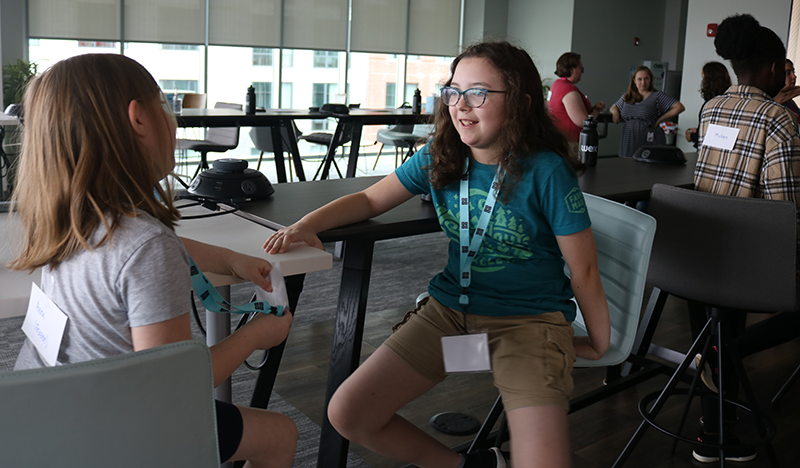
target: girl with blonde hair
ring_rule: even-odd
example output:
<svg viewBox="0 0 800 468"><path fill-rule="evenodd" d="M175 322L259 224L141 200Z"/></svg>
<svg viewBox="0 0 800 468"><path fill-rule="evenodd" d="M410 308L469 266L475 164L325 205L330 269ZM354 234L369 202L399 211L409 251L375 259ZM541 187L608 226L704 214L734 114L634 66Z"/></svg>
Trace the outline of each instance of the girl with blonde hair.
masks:
<svg viewBox="0 0 800 468"><path fill-rule="evenodd" d="M7 267L18 270L42 269L42 290L68 318L56 361L60 365L117 355L192 338L189 319L191 281L188 250L201 270L238 276L269 290L271 286L265 278L271 267L268 261L178 237L173 228L180 215L171 201L171 194L158 183L174 168L175 118L162 106L163 95L152 77L139 63L120 55L88 54L60 61L33 81L24 97L25 131L13 202L21 226L19 254ZM297 434L293 421L282 414L216 402L221 462L246 459L251 467L290 467L294 456ZM293 317L288 313L282 317L261 314L211 349L215 385L222 383L255 349L268 349L284 340ZM14 369L43 368L46 364L30 340L25 340Z"/></svg>

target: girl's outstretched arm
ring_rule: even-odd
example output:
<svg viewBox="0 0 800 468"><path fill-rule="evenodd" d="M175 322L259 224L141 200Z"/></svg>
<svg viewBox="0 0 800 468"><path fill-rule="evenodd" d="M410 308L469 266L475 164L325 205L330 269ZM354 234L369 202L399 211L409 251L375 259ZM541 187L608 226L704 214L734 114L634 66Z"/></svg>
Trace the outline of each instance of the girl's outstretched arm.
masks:
<svg viewBox="0 0 800 468"><path fill-rule="evenodd" d="M243 254L226 248L212 245L182 237L181 240L185 248L200 270L217 274L233 276L249 281L267 291L271 291L272 287L267 278L272 267L266 259Z"/></svg>
<svg viewBox="0 0 800 468"><path fill-rule="evenodd" d="M570 270L572 289L582 313L588 333L587 337L576 336L573 340L574 349L577 356L591 360L601 359L608 349L610 337L610 322L608 306L599 273L596 248L591 227L577 233L565 236L555 236L563 256Z"/></svg>
<svg viewBox="0 0 800 468"><path fill-rule="evenodd" d="M379 215L397 206L410 199L413 195L400 182L395 174L391 173L364 191L342 197L306 215L296 223L280 230L267 239L263 247L268 254L284 253L293 242L304 242L309 245L322 249L322 245L316 234L329 229L366 220Z"/></svg>

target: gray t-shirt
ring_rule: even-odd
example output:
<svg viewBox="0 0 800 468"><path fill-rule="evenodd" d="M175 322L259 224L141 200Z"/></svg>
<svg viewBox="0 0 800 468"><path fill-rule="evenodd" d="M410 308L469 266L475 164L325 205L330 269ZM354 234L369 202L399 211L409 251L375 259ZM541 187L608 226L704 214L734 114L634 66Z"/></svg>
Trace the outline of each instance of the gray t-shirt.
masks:
<svg viewBox="0 0 800 468"><path fill-rule="evenodd" d="M143 213L137 218L124 217L114 233L112 240L93 250L82 250L52 270L43 268L41 289L68 317L58 357L58 364L67 364L133 352L131 328L165 321L189 312L191 284L188 255L176 234L152 216ZM16 361L15 370L42 367L46 365L32 344L27 338ZM106 233L102 224L92 236L92 245Z"/></svg>

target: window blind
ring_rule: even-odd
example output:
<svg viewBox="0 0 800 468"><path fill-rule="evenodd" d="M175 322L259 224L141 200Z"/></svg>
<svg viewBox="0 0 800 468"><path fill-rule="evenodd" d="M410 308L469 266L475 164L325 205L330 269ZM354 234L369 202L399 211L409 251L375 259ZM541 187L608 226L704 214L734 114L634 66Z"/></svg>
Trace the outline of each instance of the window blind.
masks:
<svg viewBox="0 0 800 468"><path fill-rule="evenodd" d="M119 0L28 0L29 36L37 38L70 39L91 39L109 41L118 41L120 37Z"/></svg>
<svg viewBox="0 0 800 468"><path fill-rule="evenodd" d="M276 48L280 46L281 30L281 0L209 0L209 43L213 45L234 46L245 46L271 48Z"/></svg>
<svg viewBox="0 0 800 468"><path fill-rule="evenodd" d="M194 44L203 44L205 40L205 0L124 0L124 6L125 42L185 43Z"/></svg>
<svg viewBox="0 0 800 468"><path fill-rule="evenodd" d="M290 48L324 50L345 50L347 45L348 0L284 0L284 48Z"/></svg>

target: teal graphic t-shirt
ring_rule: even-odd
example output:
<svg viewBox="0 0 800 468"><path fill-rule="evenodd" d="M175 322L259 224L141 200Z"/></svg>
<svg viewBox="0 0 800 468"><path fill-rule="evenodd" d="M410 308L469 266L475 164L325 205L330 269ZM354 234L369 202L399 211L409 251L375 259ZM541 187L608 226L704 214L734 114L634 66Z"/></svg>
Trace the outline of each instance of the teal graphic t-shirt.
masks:
<svg viewBox="0 0 800 468"><path fill-rule="evenodd" d="M473 314L495 316L533 315L560 310L568 321L574 321L576 312L569 280L564 273L564 264L555 236L573 234L586 229L591 225L584 198L573 170L557 154L547 151L539 152L520 159L524 174L507 202L498 201L481 245L471 267L472 280L467 292L470 304L465 308L459 304L460 287L459 200L459 181L455 181L442 190L432 190L426 168L431 162L429 147L425 146L395 171L396 175L405 188L415 194L430 193L442 228L450 239L448 263L444 271L431 280L428 290L431 295L448 307ZM497 167L471 161L469 174L470 200L470 240L474 233Z"/></svg>

